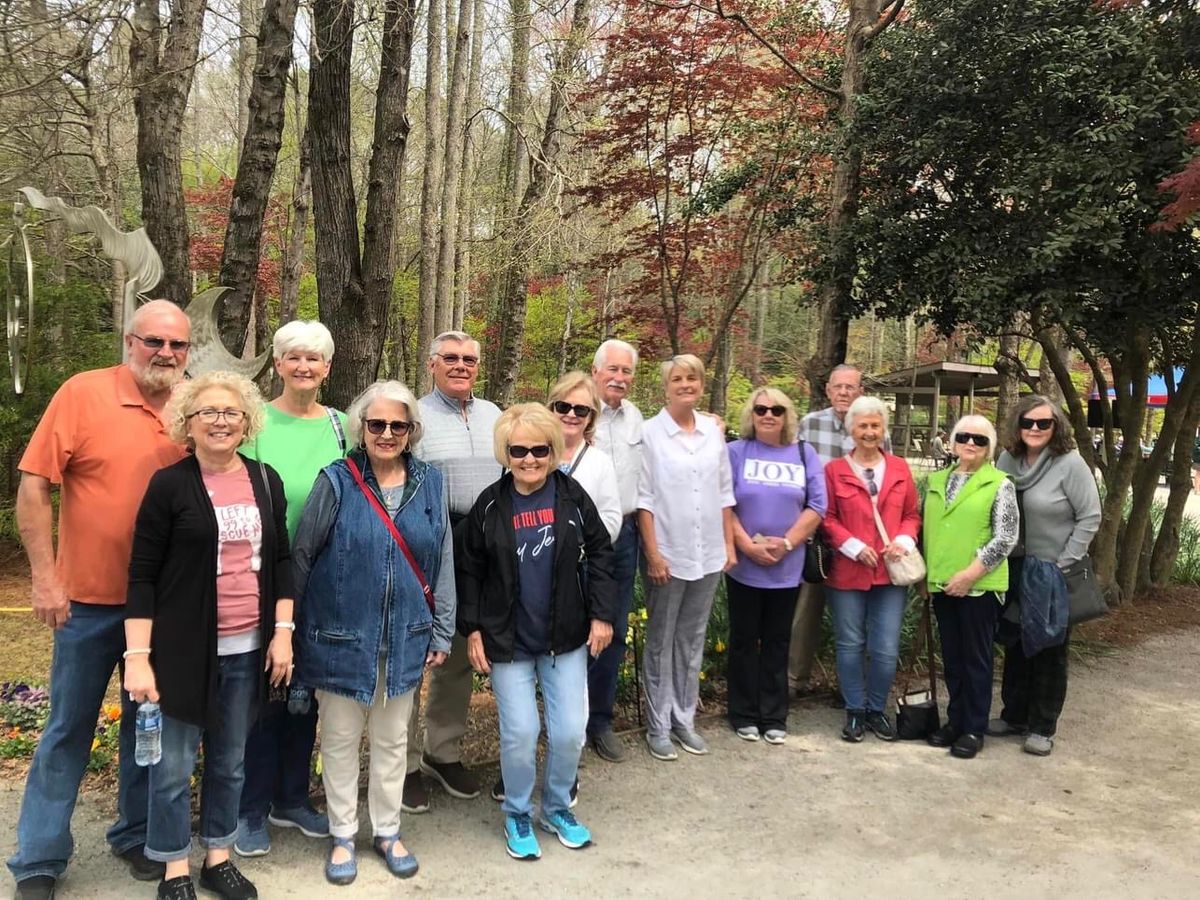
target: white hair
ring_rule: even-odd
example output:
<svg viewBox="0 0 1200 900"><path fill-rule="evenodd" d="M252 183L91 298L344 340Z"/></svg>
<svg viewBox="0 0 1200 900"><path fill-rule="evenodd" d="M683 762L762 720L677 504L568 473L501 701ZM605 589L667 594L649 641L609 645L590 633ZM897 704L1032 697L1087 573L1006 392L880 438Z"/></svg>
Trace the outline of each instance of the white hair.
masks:
<svg viewBox="0 0 1200 900"><path fill-rule="evenodd" d="M990 460L994 459L997 441L997 434L992 422L984 416L976 414L969 414L960 418L955 424L951 434L951 440L956 442L956 437L960 432L981 433L987 436L989 440L987 448L987 458Z"/></svg>
<svg viewBox="0 0 1200 900"><path fill-rule="evenodd" d="M475 355L481 356L481 346L478 340L475 339L465 332L452 330L443 332L431 340L427 357L431 359L439 354L443 343L447 341L453 341L461 343L470 343L474 345L475 349Z"/></svg>
<svg viewBox="0 0 1200 900"><path fill-rule="evenodd" d="M593 367L598 370L604 366L609 350L619 350L630 353L632 360L635 371L639 361L639 354L636 348L627 342L617 339L607 339L600 345L595 353L593 361Z"/></svg>
<svg viewBox="0 0 1200 900"><path fill-rule="evenodd" d="M281 326L274 334L272 344L273 359L280 360L290 352L305 350L314 351L320 354L326 363L332 360L334 353L334 341L328 328L320 322L313 320L294 320Z"/></svg>
<svg viewBox="0 0 1200 900"><path fill-rule="evenodd" d="M888 431L889 412L885 403L877 397L864 395L859 397L852 402L845 415L844 422L844 427L847 432L851 431L856 416L866 416L877 415L881 417L884 432Z"/></svg>
<svg viewBox="0 0 1200 900"><path fill-rule="evenodd" d="M401 382L392 380L374 382L353 400L347 412L347 421L349 436L353 445L360 444L367 411L375 400L393 401L402 404L406 409L411 426L408 444L409 449L415 447L420 441L423 431L418 402L410 389Z"/></svg>

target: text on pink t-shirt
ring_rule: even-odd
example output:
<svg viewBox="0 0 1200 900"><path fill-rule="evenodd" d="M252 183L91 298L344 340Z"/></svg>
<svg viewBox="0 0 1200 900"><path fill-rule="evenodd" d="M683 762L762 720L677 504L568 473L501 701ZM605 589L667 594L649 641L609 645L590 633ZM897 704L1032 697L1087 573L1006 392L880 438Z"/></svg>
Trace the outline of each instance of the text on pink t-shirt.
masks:
<svg viewBox="0 0 1200 900"><path fill-rule="evenodd" d="M241 465L232 472L202 476L215 511L218 528L217 602L218 638L255 630L259 624L259 586L257 574L261 567L262 523L247 470Z"/></svg>

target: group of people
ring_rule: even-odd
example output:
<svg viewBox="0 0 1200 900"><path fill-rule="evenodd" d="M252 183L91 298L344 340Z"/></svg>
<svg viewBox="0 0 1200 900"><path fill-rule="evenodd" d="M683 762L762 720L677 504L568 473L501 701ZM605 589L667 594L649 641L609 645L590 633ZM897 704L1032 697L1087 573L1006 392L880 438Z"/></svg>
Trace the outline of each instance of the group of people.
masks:
<svg viewBox="0 0 1200 900"><path fill-rule="evenodd" d="M604 341L590 370L563 375L545 402L500 409L475 394L480 344L462 331L439 334L428 350L433 389L420 399L397 380L372 383L341 413L318 401L335 354L330 332L317 322L288 322L273 337L273 358L283 392L267 404L249 379L222 371L183 381L190 341L188 317L165 300L140 307L125 336L128 363L74 376L58 390L23 456L17 515L32 568L34 614L55 631L51 715L30 769L11 868L20 898L51 897L73 851L70 823L98 710L114 665L124 678L118 819L106 835L114 853L169 900L195 897L188 861L192 835L189 785L201 740L205 752L200 797L201 886L225 898L256 898L257 890L230 858L270 852L270 825L329 840L324 877L341 886L357 877L359 747L366 732L371 849L394 876L411 877L420 865L402 836L401 815L430 809L429 778L455 798L475 798L482 788L460 756L475 672L489 676L498 711L501 779L489 791L503 806L505 851L517 860L539 858L538 828L574 850L591 844L590 831L575 815L581 749L619 763L629 750L613 730L613 712L638 568L643 570L647 615L643 669L649 754L663 762L710 752L695 720L707 625L722 577L729 605L728 714L731 728L745 741L786 742L790 690L807 679L826 601L833 615L847 741L897 737L887 708L908 590L892 583L887 564L924 549L950 694L949 721L929 742L973 757L987 734L1026 733L1026 750L1048 754L1066 689L1066 645L1026 657L1005 631L1004 710L990 723L993 641L1003 608L1019 602L1013 548L1065 566L1083 555L1100 519L1095 482L1073 449L1067 419L1043 397L1022 400L996 466L997 433L982 416L965 416L951 432L957 465L930 475L923 510L907 463L889 452L886 406L862 394L859 370L839 365L826 386L832 406L800 419L788 395L771 388L753 389L731 444L720 419L702 412L705 366L691 354L662 363L664 407L648 421L629 399L639 354L628 342ZM145 769L134 764L134 710L147 701L162 709L162 758ZM803 584L806 548L822 534L835 551L824 584ZM319 724L326 813L309 800L309 772ZM53 484L61 485L57 553L51 536ZM544 719L546 751L536 817L537 750Z"/></svg>

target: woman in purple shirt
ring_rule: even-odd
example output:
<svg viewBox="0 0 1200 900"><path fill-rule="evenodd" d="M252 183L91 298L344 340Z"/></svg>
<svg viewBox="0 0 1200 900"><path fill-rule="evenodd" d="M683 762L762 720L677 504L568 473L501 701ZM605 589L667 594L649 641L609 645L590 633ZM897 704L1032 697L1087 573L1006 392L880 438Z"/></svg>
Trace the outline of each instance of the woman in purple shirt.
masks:
<svg viewBox="0 0 1200 900"><path fill-rule="evenodd" d="M741 433L746 437L728 445L735 498L734 537L738 562L726 575L730 628L728 671L728 716L738 736L749 741L785 742L788 708L788 657L792 620L802 577L806 542L817 529L826 510L825 482L819 457L809 445L796 445L798 417L791 399L775 388L761 388L752 394L742 414Z"/></svg>

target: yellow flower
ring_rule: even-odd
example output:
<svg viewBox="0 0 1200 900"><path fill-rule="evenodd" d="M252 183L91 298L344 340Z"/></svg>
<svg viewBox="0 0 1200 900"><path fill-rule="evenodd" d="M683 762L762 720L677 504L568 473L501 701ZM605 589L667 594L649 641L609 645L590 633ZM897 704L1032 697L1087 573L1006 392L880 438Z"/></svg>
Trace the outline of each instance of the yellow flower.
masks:
<svg viewBox="0 0 1200 900"><path fill-rule="evenodd" d="M722 653L726 650L726 646L723 641L719 640L715 644L715 652Z"/></svg>
<svg viewBox="0 0 1200 900"><path fill-rule="evenodd" d="M91 752L96 751L100 745L100 741L98 737L95 737L91 745Z"/></svg>
<svg viewBox="0 0 1200 900"><path fill-rule="evenodd" d="M639 616L642 621L646 621L648 619L648 615L647 610L643 607L640 611Z"/></svg>
<svg viewBox="0 0 1200 900"><path fill-rule="evenodd" d="M315 773L319 776L323 774L323 759L322 754L318 751L315 764Z"/></svg>
<svg viewBox="0 0 1200 900"><path fill-rule="evenodd" d="M703 681L706 680L706 673L702 671L699 674L699 680Z"/></svg>

